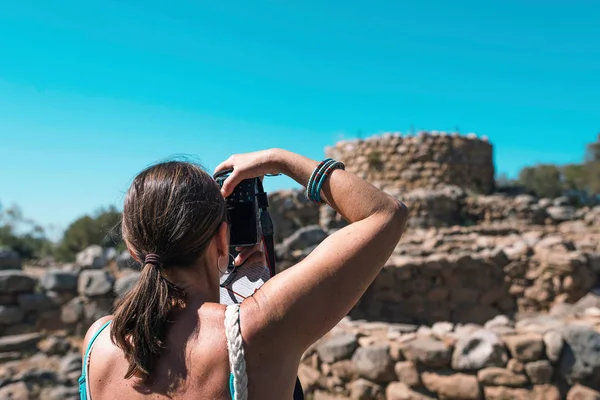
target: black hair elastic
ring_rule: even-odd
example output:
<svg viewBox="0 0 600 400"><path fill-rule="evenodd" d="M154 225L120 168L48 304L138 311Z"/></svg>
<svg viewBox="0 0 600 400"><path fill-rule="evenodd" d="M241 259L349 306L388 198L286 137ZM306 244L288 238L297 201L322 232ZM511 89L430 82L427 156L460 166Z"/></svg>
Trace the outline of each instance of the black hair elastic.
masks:
<svg viewBox="0 0 600 400"><path fill-rule="evenodd" d="M144 264L150 264L155 266L156 267L160 267L162 264L160 256L156 255L158 254L151 253L146 255L144 260Z"/></svg>

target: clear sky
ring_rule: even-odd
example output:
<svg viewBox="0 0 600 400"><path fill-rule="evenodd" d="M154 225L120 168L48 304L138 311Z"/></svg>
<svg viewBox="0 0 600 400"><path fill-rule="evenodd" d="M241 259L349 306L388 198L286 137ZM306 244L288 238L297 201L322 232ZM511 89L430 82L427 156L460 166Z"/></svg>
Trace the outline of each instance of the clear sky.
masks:
<svg viewBox="0 0 600 400"><path fill-rule="evenodd" d="M126 189L134 174L151 163L173 155L188 154L211 169L232 153L279 146L316 158L323 157L323 148L344 137L413 129L455 130L487 135L494 145L497 169L514 176L521 166L538 162L572 163L581 160L585 143L593 141L600 126L600 1L378 1L325 2L312 0L231 1L79 0L43 1L21 0L0 2L0 200L4 205L19 204L27 216L63 228L78 216L110 204L120 207ZM276 177L266 189L292 186L290 181Z"/></svg>

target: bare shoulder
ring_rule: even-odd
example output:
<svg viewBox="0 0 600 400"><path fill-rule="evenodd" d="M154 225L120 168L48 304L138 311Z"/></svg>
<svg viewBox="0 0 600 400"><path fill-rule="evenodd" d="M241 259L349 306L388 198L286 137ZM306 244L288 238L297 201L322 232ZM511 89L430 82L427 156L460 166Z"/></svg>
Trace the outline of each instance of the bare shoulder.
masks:
<svg viewBox="0 0 600 400"><path fill-rule="evenodd" d="M82 346L82 356L85 356L85 352L87 348L89 342L93 336L104 324L113 319L113 315L109 315L102 317L93 323L87 331Z"/></svg>
<svg viewBox="0 0 600 400"><path fill-rule="evenodd" d="M274 353L279 353L281 349L275 349L273 345L275 343L272 330L271 329L278 319L275 315L273 310L263 306L268 303L262 290L259 289L251 296L245 299L240 305L240 323L242 336L245 343L249 345L264 347L266 352L273 350Z"/></svg>

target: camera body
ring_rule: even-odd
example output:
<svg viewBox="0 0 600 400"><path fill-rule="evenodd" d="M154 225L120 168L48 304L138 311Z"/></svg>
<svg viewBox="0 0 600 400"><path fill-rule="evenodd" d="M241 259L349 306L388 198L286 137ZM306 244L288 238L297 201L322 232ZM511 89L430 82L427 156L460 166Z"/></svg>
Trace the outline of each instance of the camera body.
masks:
<svg viewBox="0 0 600 400"><path fill-rule="evenodd" d="M259 188L263 188L259 178L252 178L250 179L245 179L236 186L232 194L226 198L226 203L228 215L228 220L230 228L230 247L248 247L253 246L260 242L261 235L260 210L258 198ZM216 173L214 177L221 188L226 179L231 174L232 170L228 170Z"/></svg>

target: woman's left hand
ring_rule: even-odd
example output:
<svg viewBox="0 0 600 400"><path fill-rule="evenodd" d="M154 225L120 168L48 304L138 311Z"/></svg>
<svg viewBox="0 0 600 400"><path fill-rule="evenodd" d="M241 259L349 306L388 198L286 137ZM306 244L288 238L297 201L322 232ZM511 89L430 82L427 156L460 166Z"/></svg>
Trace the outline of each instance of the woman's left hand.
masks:
<svg viewBox="0 0 600 400"><path fill-rule="evenodd" d="M266 261L265 256L263 250L262 242L252 247L237 247L236 250L240 252L236 257L234 263L235 267L239 267L241 265L256 265L254 264L266 265Z"/></svg>

